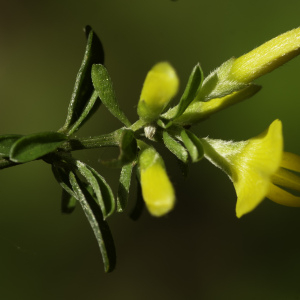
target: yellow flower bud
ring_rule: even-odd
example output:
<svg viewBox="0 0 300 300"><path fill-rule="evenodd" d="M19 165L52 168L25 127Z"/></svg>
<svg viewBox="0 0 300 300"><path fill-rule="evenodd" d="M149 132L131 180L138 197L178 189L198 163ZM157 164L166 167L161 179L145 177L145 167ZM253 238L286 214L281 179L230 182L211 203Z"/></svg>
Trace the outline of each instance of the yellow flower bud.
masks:
<svg viewBox="0 0 300 300"><path fill-rule="evenodd" d="M276 37L253 50L246 54L236 59L233 64L230 73L231 79L239 82L248 83L261 76L271 71L285 63L296 56L300 53L300 27L293 30L287 32Z"/></svg>
<svg viewBox="0 0 300 300"><path fill-rule="evenodd" d="M178 90L179 84L179 80L177 76L176 72L172 66L167 62L162 62L155 65L148 73L145 80L143 87L138 105L138 114L142 120L143 119L148 122L155 121L159 116L170 101L176 94Z"/></svg>
<svg viewBox="0 0 300 300"><path fill-rule="evenodd" d="M164 215L174 208L175 200L175 193L172 184L169 179L165 169L164 163L161 157L154 149L155 148L150 147L142 151L139 158L140 172L140 178L143 198L146 204L147 208L152 215L159 217Z"/></svg>

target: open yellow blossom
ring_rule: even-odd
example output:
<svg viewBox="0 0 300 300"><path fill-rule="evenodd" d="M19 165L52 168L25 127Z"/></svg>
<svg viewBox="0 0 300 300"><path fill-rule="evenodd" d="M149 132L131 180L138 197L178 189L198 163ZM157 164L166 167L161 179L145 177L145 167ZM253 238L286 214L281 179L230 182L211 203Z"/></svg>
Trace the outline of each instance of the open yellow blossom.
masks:
<svg viewBox="0 0 300 300"><path fill-rule="evenodd" d="M162 62L155 65L148 73L145 80L143 87L138 105L138 114L140 118L148 122L151 122L158 118L159 116L170 101L176 94L178 90L179 84L179 80L175 70L168 62Z"/></svg>
<svg viewBox="0 0 300 300"><path fill-rule="evenodd" d="M260 204L262 200L266 197L278 203L289 206L300 206L300 198L295 196L280 188L279 186L300 191L300 177L282 168L288 168L294 170L293 166L297 165L297 171L300 171L300 158L296 155L283 153L283 147L282 126L281 121L275 120L266 131L259 135L246 141L237 142L217 140L206 138L202 140L206 158L226 172L232 181L236 190L237 198L236 213L238 217L250 212Z"/></svg>
<svg viewBox="0 0 300 300"><path fill-rule="evenodd" d="M154 148L150 147L141 152L139 158L140 174L140 178L143 198L148 209L151 214L158 217L162 216L166 214L173 209L175 202L175 193L172 184L169 179L165 169L164 163L160 155L156 152Z"/></svg>

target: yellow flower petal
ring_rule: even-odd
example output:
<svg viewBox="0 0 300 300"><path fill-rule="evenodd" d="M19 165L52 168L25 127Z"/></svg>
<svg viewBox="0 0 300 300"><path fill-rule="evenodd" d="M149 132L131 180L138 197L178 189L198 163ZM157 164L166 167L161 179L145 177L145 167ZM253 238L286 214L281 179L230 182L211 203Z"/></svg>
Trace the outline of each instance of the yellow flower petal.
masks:
<svg viewBox="0 0 300 300"><path fill-rule="evenodd" d="M247 141L237 142L227 142L219 140L203 139L203 144L206 158L226 172L233 182L237 196L236 215L239 217L253 210L265 198L269 191L271 182L271 177L279 168L282 157L283 146L282 129L281 121L275 120L264 133Z"/></svg>
<svg viewBox="0 0 300 300"><path fill-rule="evenodd" d="M282 189L275 185L271 184L270 187L267 197L268 198L274 202L275 202L282 205L292 207L300 207L300 197L295 196L288 192Z"/></svg>
<svg viewBox="0 0 300 300"><path fill-rule="evenodd" d="M300 172L300 156L297 155L293 153L288 152L284 152L283 155L281 163L281 167L288 169L293 171Z"/></svg>
<svg viewBox="0 0 300 300"><path fill-rule="evenodd" d="M281 168L280 167L272 177L272 183L281 186L285 188L292 189L292 190L300 192L300 177L297 175L285 169Z"/></svg>
<svg viewBox="0 0 300 300"><path fill-rule="evenodd" d="M238 196L236 210L237 217L239 217L253 210L266 196L270 187L271 177L278 169L281 161L283 148L282 125L279 120L275 120L270 126L267 131L257 137L250 139L241 153L237 155L234 161L234 170L232 179Z"/></svg>

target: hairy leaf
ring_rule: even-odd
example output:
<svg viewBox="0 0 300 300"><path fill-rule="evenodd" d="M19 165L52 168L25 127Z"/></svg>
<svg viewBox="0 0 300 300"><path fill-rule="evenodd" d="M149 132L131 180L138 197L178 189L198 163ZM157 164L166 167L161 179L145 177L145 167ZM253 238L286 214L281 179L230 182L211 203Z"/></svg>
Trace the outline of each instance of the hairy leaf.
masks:
<svg viewBox="0 0 300 300"><path fill-rule="evenodd" d="M65 189L62 189L61 204L61 209L62 213L69 214L73 212L75 208L77 200L74 196L70 195Z"/></svg>
<svg viewBox="0 0 300 300"><path fill-rule="evenodd" d="M117 101L113 87L112 81L110 77L106 68L101 64L94 64L92 67L92 79L94 87L102 101L102 102L112 114L114 116L120 120L124 124L128 127L132 124L130 122L124 113L121 109Z"/></svg>
<svg viewBox="0 0 300 300"><path fill-rule="evenodd" d="M98 63L104 64L104 52L101 41L95 33L90 26L86 26L85 31L87 39L87 42L83 60L77 75L71 99L68 109L68 112L65 124L62 129L62 132L66 132L80 117L91 97L94 90L91 78L91 73L92 65ZM100 105L100 100L98 99L94 104L93 108L90 112L89 117L90 117Z"/></svg>
<svg viewBox="0 0 300 300"><path fill-rule="evenodd" d="M199 64L197 64L193 69L184 92L180 100L177 111L173 119L175 119L181 116L189 105L195 98L202 84L203 78L203 73L201 68Z"/></svg>
<svg viewBox="0 0 300 300"><path fill-rule="evenodd" d="M105 219L113 213L115 209L115 201L113 193L110 187L103 177L99 174L96 170L80 161L76 160L76 168L80 173L87 181L92 188L95 194L97 199L97 203L98 203L101 209L104 219Z"/></svg>
<svg viewBox="0 0 300 300"><path fill-rule="evenodd" d="M116 258L115 247L111 233L107 222L103 220L103 216L101 210L92 198L88 191L85 189L83 184L81 184L79 180L73 172L70 172L70 182L75 193L77 199L82 207L85 214L91 226L98 243L101 252L104 265L105 272L110 272L115 268Z"/></svg>
<svg viewBox="0 0 300 300"><path fill-rule="evenodd" d="M22 135L12 134L9 134L5 135L1 135L0 138L0 155L4 156L5 157L9 157L12 145L20 138L22 137Z"/></svg>
<svg viewBox="0 0 300 300"><path fill-rule="evenodd" d="M12 145L10 153L10 160L15 161L13 162L23 163L31 161L41 157L57 149L67 138L65 135L57 132L43 132L39 133L27 135L20 138Z"/></svg>
<svg viewBox="0 0 300 300"><path fill-rule="evenodd" d="M132 171L135 164L136 163L131 163L124 165L121 170L119 182L117 197L117 211L119 212L123 212L127 205L129 192L130 185L131 183Z"/></svg>
<svg viewBox="0 0 300 300"><path fill-rule="evenodd" d="M166 147L179 159L185 163L189 162L188 161L188 154L185 148L178 142L166 131L164 131L163 134L163 140Z"/></svg>
<svg viewBox="0 0 300 300"><path fill-rule="evenodd" d="M182 130L181 132L181 136L182 140L190 155L192 162L197 162L201 160L203 158L204 154L204 150L201 142L196 135L195 135L191 132L187 130Z"/></svg>

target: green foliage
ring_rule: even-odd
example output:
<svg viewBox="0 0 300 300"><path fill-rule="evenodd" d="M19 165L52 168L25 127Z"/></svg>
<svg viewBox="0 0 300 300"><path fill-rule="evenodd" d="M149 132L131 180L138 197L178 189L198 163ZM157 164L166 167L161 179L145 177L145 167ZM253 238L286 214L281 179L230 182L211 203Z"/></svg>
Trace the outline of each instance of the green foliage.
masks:
<svg viewBox="0 0 300 300"><path fill-rule="evenodd" d="M22 137L22 135L12 134L7 134L9 135L4 135L0 136L0 155L2 155L4 157L8 157L10 156L10 152L13 145L18 139Z"/></svg>
<svg viewBox="0 0 300 300"><path fill-rule="evenodd" d="M94 90L91 80L91 73L92 65L98 63L104 64L104 52L101 41L96 34L95 34L90 26L86 26L85 31L87 39L86 49L85 51L83 60L77 75L71 99L68 109L68 112L65 124L60 131L68 133L70 127L74 125L77 120L79 119L83 112L91 97ZM93 113L100 104L100 102L98 102L95 107L91 114Z"/></svg>
<svg viewBox="0 0 300 300"><path fill-rule="evenodd" d="M98 242L99 247L101 252L104 265L105 272L110 272L114 269L116 261L115 247L110 230L106 222L98 205L96 205L88 190L81 184L79 180L73 172L70 172L69 176L71 185L76 197L80 204L88 220Z"/></svg>
<svg viewBox="0 0 300 300"><path fill-rule="evenodd" d="M27 135L19 138L12 144L10 150L9 157L11 161L19 163L23 163L31 161L41 157L47 154L56 150L67 138L65 135L57 132L42 132L44 133L39 133Z"/></svg>
<svg viewBox="0 0 300 300"><path fill-rule="evenodd" d="M131 125L129 121L120 107L116 99L115 93L113 88L112 81L109 75L107 69L103 65L97 64L98 65L93 65L92 70L92 80L96 91L104 104L112 114L114 116L120 120L124 125L129 126Z"/></svg>
<svg viewBox="0 0 300 300"><path fill-rule="evenodd" d="M200 90L203 80L203 72L200 66L200 64L197 64L193 69L188 81L187 85L178 105L178 107L174 117L171 119L175 119L181 116L185 111L190 104L196 97L196 96Z"/></svg>
<svg viewBox="0 0 300 300"><path fill-rule="evenodd" d="M187 130L182 130L181 133L181 137L184 144L189 153L190 156L193 163L200 161L203 158L204 154L204 150L201 142L197 137L196 135L191 132Z"/></svg>

